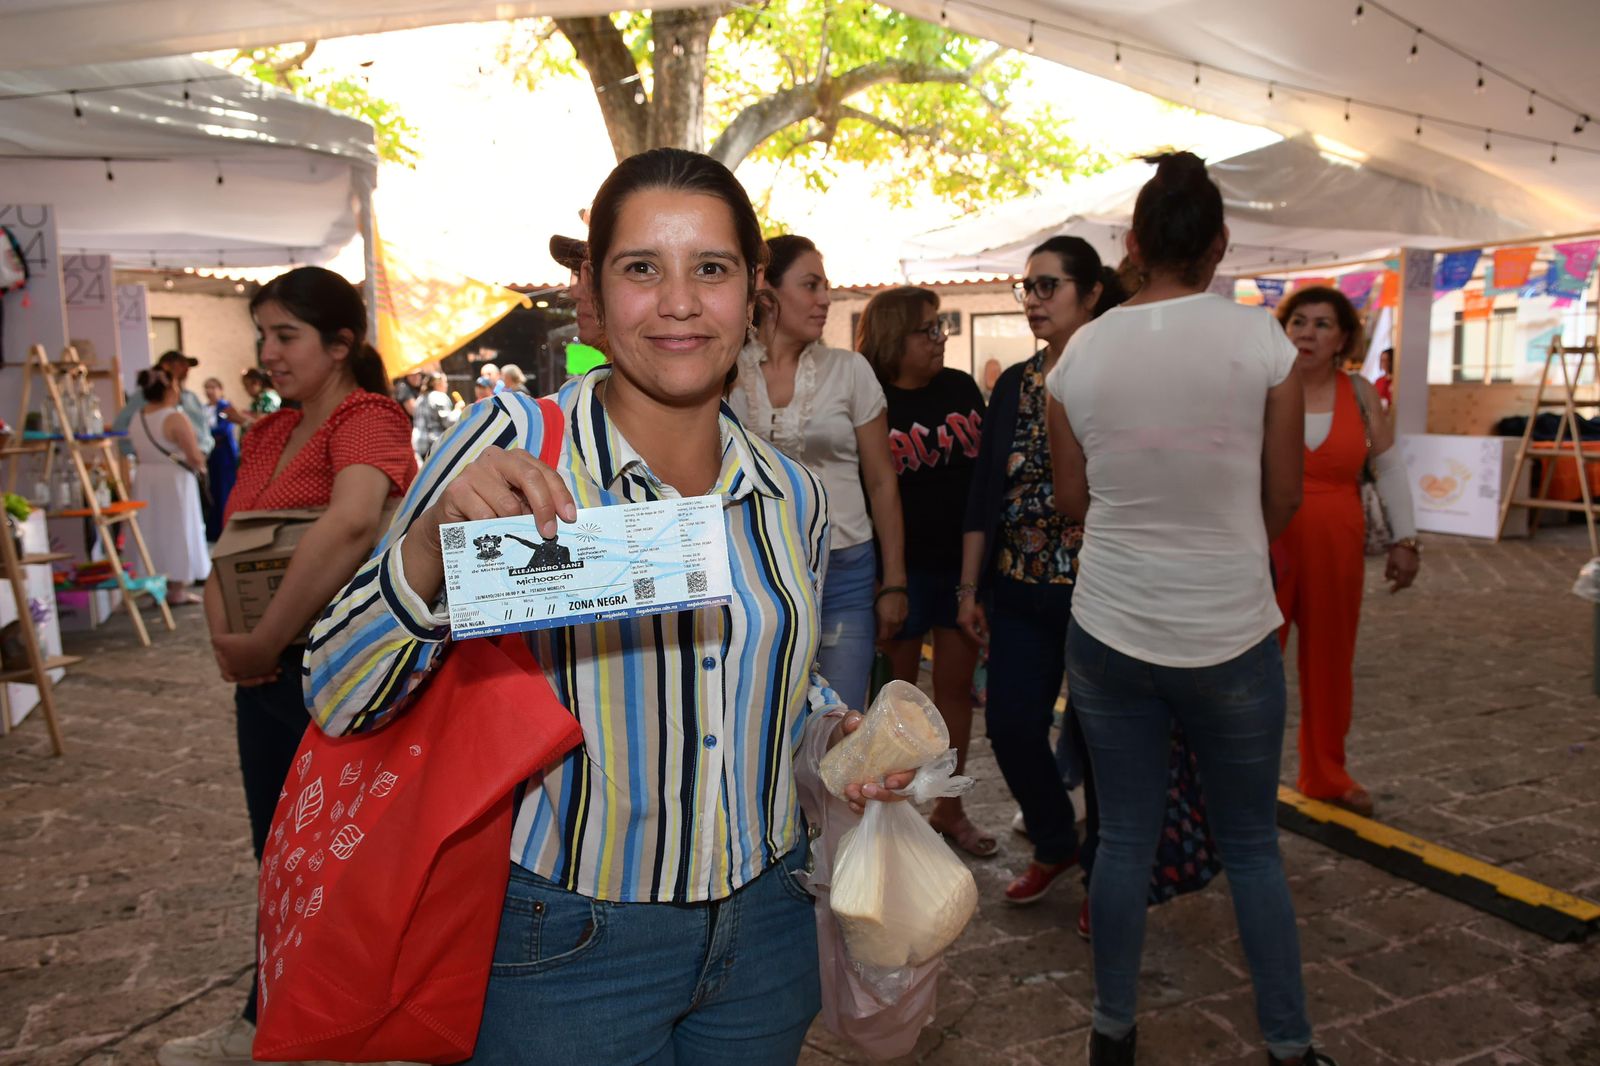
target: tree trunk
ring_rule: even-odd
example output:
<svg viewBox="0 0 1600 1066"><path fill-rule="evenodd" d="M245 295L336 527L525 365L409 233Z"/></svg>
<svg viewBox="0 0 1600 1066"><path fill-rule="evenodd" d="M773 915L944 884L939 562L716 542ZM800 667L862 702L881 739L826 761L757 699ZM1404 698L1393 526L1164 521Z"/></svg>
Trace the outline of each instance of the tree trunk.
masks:
<svg viewBox="0 0 1600 1066"><path fill-rule="evenodd" d="M643 91L639 71L620 33L608 14L589 17L555 19L556 24L573 47L579 60L590 75L600 109L618 162L649 147L649 112L647 99L636 103L635 96Z"/></svg>
<svg viewBox="0 0 1600 1066"><path fill-rule="evenodd" d="M654 78L648 135L648 147L679 147L699 152L705 149L704 117L706 73L710 35L726 11L722 5L692 8L657 10L652 15L652 34L654 49L652 64Z"/></svg>

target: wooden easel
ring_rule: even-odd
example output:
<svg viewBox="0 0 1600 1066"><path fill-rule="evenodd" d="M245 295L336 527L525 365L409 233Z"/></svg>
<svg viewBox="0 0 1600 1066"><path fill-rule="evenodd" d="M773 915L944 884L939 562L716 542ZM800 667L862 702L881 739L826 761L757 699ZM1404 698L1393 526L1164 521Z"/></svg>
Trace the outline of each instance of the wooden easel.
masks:
<svg viewBox="0 0 1600 1066"><path fill-rule="evenodd" d="M82 395L93 372L80 361L74 347L67 346L59 363L52 363L42 345L34 345L29 352L27 371L23 380L19 425L25 424L33 378L39 376L62 433L45 440L23 441L18 447L6 449L8 491L15 491L17 458L30 452L44 454L44 482L49 485L58 446L62 448L76 475L86 506L52 511L43 500L50 517L87 518L93 522L113 574L103 588L118 587L137 635L144 646L151 644L136 598L147 594L154 602L167 630L175 630L175 621L166 599L166 577L156 573L136 516L146 504L132 499L122 476L116 444L121 434L75 435L63 397L63 386ZM133 538L143 575L136 578L128 576L116 544L115 527L125 525ZM111 486L114 501L105 507L98 502L90 462L103 468Z"/></svg>
<svg viewBox="0 0 1600 1066"><path fill-rule="evenodd" d="M1539 485L1530 496L1517 497L1509 491L1502 505L1496 539L1503 535L1511 507L1529 508L1529 536L1533 536L1537 529L1539 510L1553 510L1584 513L1593 556L1600 556L1600 532L1597 528L1597 505L1590 489L1587 463L1600 462L1600 452L1585 452L1579 431L1578 408L1600 408L1600 401L1581 401L1575 394L1587 365L1600 381L1600 355L1593 335L1582 345L1570 346L1561 344L1559 336L1552 340L1517 457L1510 485L1518 486L1525 465L1532 459L1549 459ZM1572 458L1577 464L1581 501L1553 500L1547 498L1558 460ZM1534 443L1532 439L1537 419L1542 410L1559 407L1559 422L1556 438L1550 443ZM1560 367L1560 398L1546 398L1546 388L1552 384L1552 369Z"/></svg>

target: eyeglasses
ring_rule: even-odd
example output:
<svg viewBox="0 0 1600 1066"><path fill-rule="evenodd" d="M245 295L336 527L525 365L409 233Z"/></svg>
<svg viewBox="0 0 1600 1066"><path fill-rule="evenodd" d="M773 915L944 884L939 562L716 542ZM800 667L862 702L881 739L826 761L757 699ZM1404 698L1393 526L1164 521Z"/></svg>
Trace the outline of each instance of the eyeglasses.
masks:
<svg viewBox="0 0 1600 1066"><path fill-rule="evenodd" d="M924 327L918 327L912 330L913 334L924 334L930 342L937 343L945 340L949 335L949 326L942 320L937 320Z"/></svg>
<svg viewBox="0 0 1600 1066"><path fill-rule="evenodd" d="M1065 279L1046 275L1021 280L1013 284L1012 291L1018 303L1024 303L1029 295L1035 295L1041 300L1048 300L1052 298L1058 287Z"/></svg>

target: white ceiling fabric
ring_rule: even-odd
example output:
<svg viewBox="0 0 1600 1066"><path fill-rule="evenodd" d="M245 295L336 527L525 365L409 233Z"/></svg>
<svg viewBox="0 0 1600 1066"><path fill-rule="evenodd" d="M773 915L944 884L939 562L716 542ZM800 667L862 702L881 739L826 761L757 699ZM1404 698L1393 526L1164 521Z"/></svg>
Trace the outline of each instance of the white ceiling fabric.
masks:
<svg viewBox="0 0 1600 1066"><path fill-rule="evenodd" d="M0 201L54 205L62 250L112 255L119 265L134 267L234 267L325 261L358 233L358 201L375 182L376 156L371 126L186 57L103 64L62 70L0 72ZM77 88L82 121L74 120L74 98L54 91Z"/></svg>
<svg viewBox="0 0 1600 1066"><path fill-rule="evenodd" d="M552 15L598 14L624 8L690 6L693 0L653 0L649 4L619 0L0 0L0 70L37 69L266 45L417 28L434 25Z"/></svg>
<svg viewBox="0 0 1600 1066"><path fill-rule="evenodd" d="M1400 246L1443 247L1477 241L1510 240L1528 235L1526 224L1420 184L1355 165L1305 139L1281 141L1235 154L1227 149L1211 153L1209 172L1222 190L1232 243L1222 265L1222 273L1247 273L1376 256ZM1114 265L1123 255L1122 242L1139 188L1154 174L1152 166L1136 160L1043 194L988 209L972 219L918 236L904 248L902 265L910 281L962 273L1019 273L1031 248L1056 233L1083 237Z"/></svg>
<svg viewBox="0 0 1600 1066"><path fill-rule="evenodd" d="M1369 2L1359 24L1353 24L1354 0L1023 0L892 0L894 7L936 21L943 9L949 26L1021 49L1032 29L1036 54L1206 112L1266 127L1288 138L1319 133L1360 151L1374 169L1481 207L1525 227L1524 235L1590 229L1600 218L1600 123L1574 134L1574 110L1600 118L1600 66L1592 61L1600 36L1600 4L1590 0L1548 0L1535 6L1494 0L1387 0L1405 18L1538 91L1535 115L1528 116L1529 94L1487 72L1484 93L1475 92L1475 63L1423 38L1416 62L1406 62L1414 31ZM1534 137L1532 143L1491 136L1491 150L1484 149L1486 127ZM1418 113L1461 122L1462 129L1425 119L1420 140L1414 133ZM1202 64L1200 86L1194 84L1196 60ZM1556 141L1558 163L1549 162Z"/></svg>

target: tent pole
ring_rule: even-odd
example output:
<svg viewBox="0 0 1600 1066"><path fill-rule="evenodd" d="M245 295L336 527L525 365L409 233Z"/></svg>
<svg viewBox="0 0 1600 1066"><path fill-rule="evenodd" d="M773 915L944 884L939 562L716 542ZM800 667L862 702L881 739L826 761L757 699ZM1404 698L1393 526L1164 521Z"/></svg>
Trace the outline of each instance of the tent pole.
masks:
<svg viewBox="0 0 1600 1066"><path fill-rule="evenodd" d="M377 345L377 303L376 282L377 278L376 259L377 254L373 208L373 191L375 175L353 170L353 179L357 185L358 222L363 245L363 257L364 277L362 285L362 293L366 308L369 344Z"/></svg>

